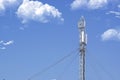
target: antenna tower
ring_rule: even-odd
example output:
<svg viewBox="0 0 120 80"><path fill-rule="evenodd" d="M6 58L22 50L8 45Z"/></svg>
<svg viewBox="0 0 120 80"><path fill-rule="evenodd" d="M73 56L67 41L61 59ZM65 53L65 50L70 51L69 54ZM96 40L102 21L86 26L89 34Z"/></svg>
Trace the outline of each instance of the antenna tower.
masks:
<svg viewBox="0 0 120 80"><path fill-rule="evenodd" d="M85 80L85 51L86 53L85 49L86 51L87 39L87 35L85 31L85 27L86 25L84 17L82 16L79 22L78 21L78 26L80 39L80 80Z"/></svg>

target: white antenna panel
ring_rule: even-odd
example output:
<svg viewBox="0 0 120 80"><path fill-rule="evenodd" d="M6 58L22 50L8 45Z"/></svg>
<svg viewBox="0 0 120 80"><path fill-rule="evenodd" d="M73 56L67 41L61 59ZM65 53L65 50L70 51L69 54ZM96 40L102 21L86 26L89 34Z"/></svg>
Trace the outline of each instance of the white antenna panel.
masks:
<svg viewBox="0 0 120 80"><path fill-rule="evenodd" d="M85 41L85 34L83 30L81 33L81 42L84 43Z"/></svg>

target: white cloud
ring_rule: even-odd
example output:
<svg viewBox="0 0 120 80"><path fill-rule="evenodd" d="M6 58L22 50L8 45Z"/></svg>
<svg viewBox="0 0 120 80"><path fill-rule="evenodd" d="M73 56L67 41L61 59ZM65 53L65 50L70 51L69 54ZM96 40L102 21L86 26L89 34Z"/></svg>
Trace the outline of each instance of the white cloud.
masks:
<svg viewBox="0 0 120 80"><path fill-rule="evenodd" d="M105 14L114 14L116 18L120 18L120 11L110 11Z"/></svg>
<svg viewBox="0 0 120 80"><path fill-rule="evenodd" d="M0 49L5 50L7 48L5 47L0 47Z"/></svg>
<svg viewBox="0 0 120 80"><path fill-rule="evenodd" d="M108 30L104 32L101 36L101 37L103 41L108 40L120 40L120 31L115 29L108 29Z"/></svg>
<svg viewBox="0 0 120 80"><path fill-rule="evenodd" d="M97 9L105 6L106 4L107 6L108 1L106 0L90 0L88 3L88 8L95 9Z"/></svg>
<svg viewBox="0 0 120 80"><path fill-rule="evenodd" d="M16 13L18 14L16 15L24 21L21 22L25 23L30 20L38 21L44 23L49 22L51 18L56 18L63 21L64 19L60 16L62 16L62 13L58 11L59 10L55 8L55 7L48 4L43 4L42 2L36 1L34 1L30 0L32 1L26 0L23 1L23 2L19 7Z"/></svg>
<svg viewBox="0 0 120 80"><path fill-rule="evenodd" d="M5 41L1 40L0 43L1 44Z"/></svg>
<svg viewBox="0 0 120 80"><path fill-rule="evenodd" d="M12 40L6 42L2 40L0 42L0 49L6 49L6 47L14 43L14 41Z"/></svg>
<svg viewBox="0 0 120 80"><path fill-rule="evenodd" d="M3 11L7 8L5 7L8 7L16 3L18 1L16 0L0 0L0 11Z"/></svg>
<svg viewBox="0 0 120 80"><path fill-rule="evenodd" d="M4 46L10 45L14 43L14 41L13 40L3 43Z"/></svg>
<svg viewBox="0 0 120 80"><path fill-rule="evenodd" d="M105 14L111 14L115 15L115 17L120 19L120 12L119 8L120 10L120 5L116 6L118 7L118 10L116 11L110 11Z"/></svg>
<svg viewBox="0 0 120 80"><path fill-rule="evenodd" d="M74 0L71 5L72 10L73 9L76 9L85 7L89 9L96 9L104 7L106 4L107 6L108 0Z"/></svg>
<svg viewBox="0 0 120 80"><path fill-rule="evenodd" d="M87 4L87 0L74 0L72 4L71 5L72 10L73 9L77 9L83 6L86 6Z"/></svg>

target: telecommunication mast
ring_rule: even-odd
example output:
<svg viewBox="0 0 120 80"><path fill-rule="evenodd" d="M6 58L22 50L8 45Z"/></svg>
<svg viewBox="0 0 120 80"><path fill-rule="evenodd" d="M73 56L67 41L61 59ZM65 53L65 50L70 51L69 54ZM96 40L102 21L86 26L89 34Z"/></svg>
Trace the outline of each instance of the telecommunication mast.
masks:
<svg viewBox="0 0 120 80"><path fill-rule="evenodd" d="M85 53L87 42L87 36L85 28L86 27L86 23L84 18L83 15L78 23L78 26L80 39L80 80L85 80Z"/></svg>

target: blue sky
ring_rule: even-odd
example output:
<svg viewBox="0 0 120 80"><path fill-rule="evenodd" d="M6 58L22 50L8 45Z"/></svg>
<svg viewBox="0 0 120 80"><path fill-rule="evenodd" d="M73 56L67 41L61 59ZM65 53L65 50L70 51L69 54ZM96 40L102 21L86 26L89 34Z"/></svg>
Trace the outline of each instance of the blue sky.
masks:
<svg viewBox="0 0 120 80"><path fill-rule="evenodd" d="M86 52L86 80L119 80L120 65L119 61L120 61L119 55L120 56L120 18L120 0L62 0L58 1L58 0L54 1L50 0L0 0L0 79L13 80L26 80L33 75L41 71L50 65L61 59L64 56L68 54L72 51L79 48L79 33L77 25L79 20L81 16L84 16L86 21L86 32L88 36L88 42ZM32 80L79 80L79 56L75 54L73 54L65 60L42 74L38 75L31 79Z"/></svg>

